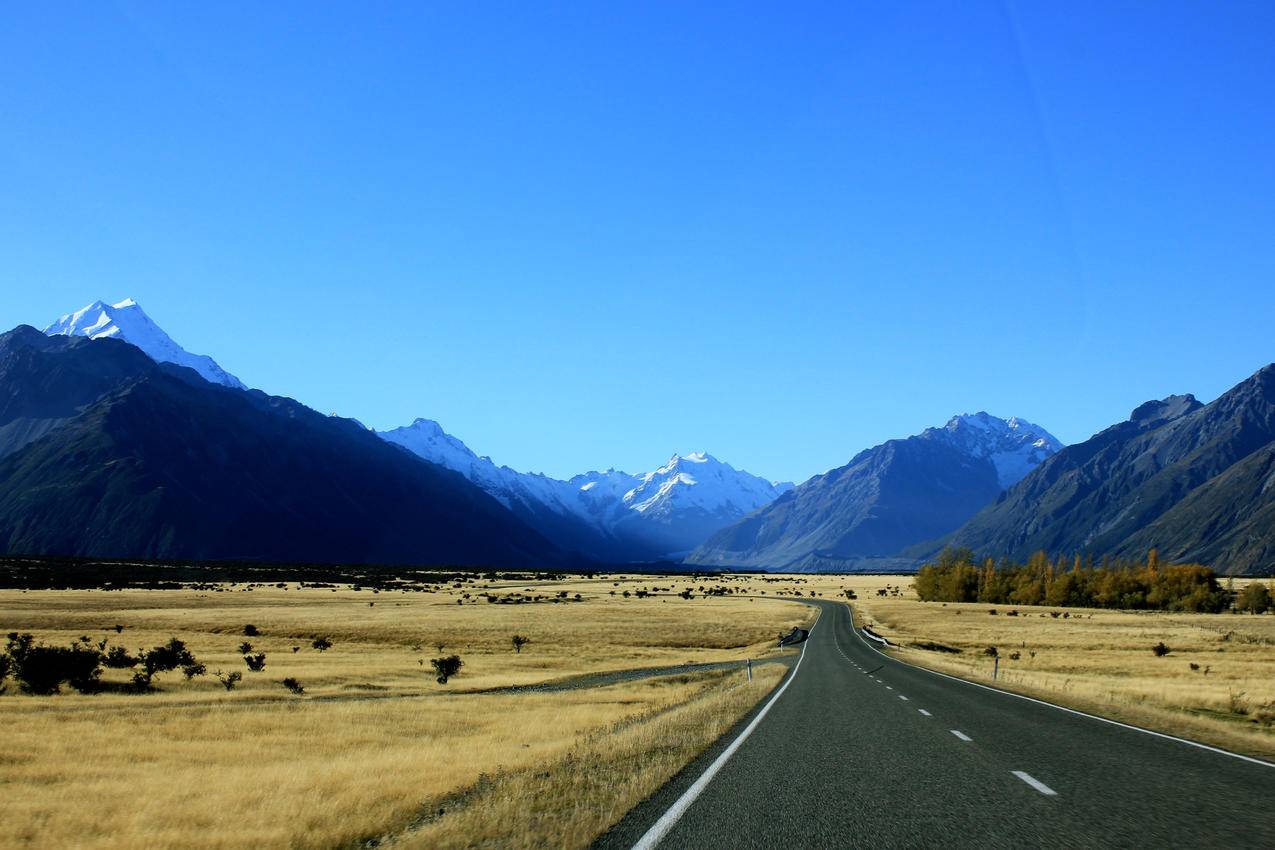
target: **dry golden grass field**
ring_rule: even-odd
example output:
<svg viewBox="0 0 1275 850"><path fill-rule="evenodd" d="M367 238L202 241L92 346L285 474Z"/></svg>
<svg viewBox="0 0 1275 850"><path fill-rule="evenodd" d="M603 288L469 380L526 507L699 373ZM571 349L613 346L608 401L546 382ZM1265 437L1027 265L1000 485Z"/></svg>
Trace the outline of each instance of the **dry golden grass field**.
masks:
<svg viewBox="0 0 1275 850"><path fill-rule="evenodd" d="M989 646L997 647L1000 673L995 685L1083 710L1254 755L1275 757L1275 615L1178 613L924 602L916 600L908 577L835 577L815 579L811 585L831 596L846 587L856 592L856 622L869 624L898 646L897 655L906 661L988 684L992 683L993 659L985 653ZM1162 641L1171 651L1158 658L1151 648ZM920 648L927 644L947 646L960 653ZM902 595L877 595L885 587L896 588ZM1236 590L1248 581L1235 579Z"/></svg>
<svg viewBox="0 0 1275 850"><path fill-rule="evenodd" d="M1181 614L919 602L903 576L746 576L708 578L621 576L544 581L474 577L424 593L326 587L224 585L209 590L0 591L0 632L30 632L47 644L66 644L83 636L136 650L179 637L207 666L209 675L186 681L178 671L160 674L153 693L26 696L9 680L0 700L0 845L18 847L350 847L584 847L734 724L782 679L782 664L758 665L751 685L738 669L684 671L646 678L592 681L590 674L791 655L775 648L775 634L813 619L813 609L774 597L801 596L843 600L853 590L856 616L891 638L903 660L990 683L992 645L1001 657L998 686L1248 753L1275 756L1275 615ZM446 686L436 683L429 659L459 654L465 666ZM267 656L262 672L248 672L238 647L245 640ZM240 686L227 693L213 673L241 671ZM502 689L548 682L576 687L544 691ZM108 670L103 681L122 685L130 671ZM297 696L280 684L290 676L306 690ZM519 653L510 642L515 633L531 640ZM320 636L333 642L323 653L311 645ZM501 605L517 594L540 602ZM1160 641L1172 650L1161 658L1150 650ZM243 636L250 623L261 635Z"/></svg>
<svg viewBox="0 0 1275 850"><path fill-rule="evenodd" d="M1 698L0 845L18 847L341 847L377 841L394 847L578 847L586 845L727 729L782 679L782 664L760 664L750 685L741 670L698 671L545 692L489 690L602 672L788 655L775 647L775 634L812 619L812 610L796 603L700 594L701 581L614 576L534 584L473 579L431 593L238 585L212 590L0 591L0 632L29 632L47 644L66 644L83 636L136 650L180 637L209 671L187 682L178 670L158 675L153 693L25 695L9 681ZM428 659L455 653L465 665L445 686L436 682ZM245 640L267 656L264 671L249 672L237 647ZM566 600L513 605L487 602L481 594L514 594ZM710 583L761 594L765 584L751 579L715 579ZM244 680L228 693L212 674L239 671ZM103 681L123 684L131 671L107 670ZM305 694L295 696L280 683L289 676L300 681ZM516 633L531 639L519 654L510 641ZM333 642L323 653L311 646L317 636ZM248 623L261 635L244 637Z"/></svg>

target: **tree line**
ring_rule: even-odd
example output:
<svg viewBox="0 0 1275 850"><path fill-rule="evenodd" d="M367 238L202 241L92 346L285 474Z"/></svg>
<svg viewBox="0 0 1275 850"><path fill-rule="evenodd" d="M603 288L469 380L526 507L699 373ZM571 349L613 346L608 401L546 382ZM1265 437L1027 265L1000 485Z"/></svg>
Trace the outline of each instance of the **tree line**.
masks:
<svg viewBox="0 0 1275 850"><path fill-rule="evenodd" d="M916 592L922 601L961 602L1203 612L1220 612L1232 606L1233 594L1221 586L1213 570L1200 564L1163 564L1153 549L1145 561L1104 561L1100 567L1079 557L1051 559L1045 552L1037 552L1025 564L988 558L978 562L971 550L964 548L947 548L933 561L920 568L915 580ZM1236 600L1240 609L1260 613L1270 606L1270 592L1259 582L1253 582Z"/></svg>

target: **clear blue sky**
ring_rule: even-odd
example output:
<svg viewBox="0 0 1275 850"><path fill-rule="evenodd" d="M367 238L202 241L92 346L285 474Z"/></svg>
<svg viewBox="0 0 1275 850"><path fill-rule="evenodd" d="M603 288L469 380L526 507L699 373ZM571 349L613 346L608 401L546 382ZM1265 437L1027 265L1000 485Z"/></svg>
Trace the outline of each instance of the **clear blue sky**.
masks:
<svg viewBox="0 0 1275 850"><path fill-rule="evenodd" d="M427 416L499 462L561 476L599 466L649 470L675 451L705 450L764 476L799 480L842 463L862 448L977 409L1036 420L1067 443L1086 438L1149 398L1186 390L1210 399L1275 357L1275 3L925 4L292 4L10 4L0 15L0 324L44 324L93 300L133 297L188 350L210 354L249 384L385 428Z"/></svg>

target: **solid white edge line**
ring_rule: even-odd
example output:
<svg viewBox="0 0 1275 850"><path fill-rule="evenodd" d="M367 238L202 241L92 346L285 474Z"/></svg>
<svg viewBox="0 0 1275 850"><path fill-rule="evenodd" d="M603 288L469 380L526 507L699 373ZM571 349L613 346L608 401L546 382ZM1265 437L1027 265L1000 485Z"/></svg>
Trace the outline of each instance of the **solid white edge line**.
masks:
<svg viewBox="0 0 1275 850"><path fill-rule="evenodd" d="M959 730L954 729L949 731L959 739L965 742L972 742L971 738Z"/></svg>
<svg viewBox="0 0 1275 850"><path fill-rule="evenodd" d="M735 752L751 734L796 677L804 657L805 650L809 643L810 636L818 625L818 617L808 633L797 663L786 681L748 725L736 738L709 766L704 772L634 844L632 850L653 850L677 823L688 808L698 797Z"/></svg>
<svg viewBox="0 0 1275 850"><path fill-rule="evenodd" d="M1057 796L1057 792L1051 788L1025 772L1019 770L1015 770L1010 772L1030 786L1042 794L1048 796Z"/></svg>
<svg viewBox="0 0 1275 850"><path fill-rule="evenodd" d="M1050 707L1067 713L1184 744L1200 749L1227 756L1269 768L1275 768L1275 763L1252 757L1195 741L1070 708L1040 699L985 685L908 662L886 654L861 637L861 641L869 648L879 653L885 658L913 669L939 676L957 682L1006 696ZM850 611L851 621L853 625L853 612ZM859 630L853 629L857 635Z"/></svg>

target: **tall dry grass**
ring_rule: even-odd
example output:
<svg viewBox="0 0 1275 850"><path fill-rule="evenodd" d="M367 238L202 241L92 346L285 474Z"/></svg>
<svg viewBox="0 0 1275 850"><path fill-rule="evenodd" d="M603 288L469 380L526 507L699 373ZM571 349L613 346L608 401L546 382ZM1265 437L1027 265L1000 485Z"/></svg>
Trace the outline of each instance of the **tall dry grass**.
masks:
<svg viewBox="0 0 1275 850"><path fill-rule="evenodd" d="M476 583L434 594L256 588L250 591L0 592L0 632L28 630L47 643L65 643L84 635L134 649L180 637L211 670L241 670L244 684L229 694L210 676L187 682L177 673L161 674L155 694L26 696L11 686L0 698L0 825L0 845L23 847L332 847L383 837L414 841L441 828L457 844L467 829L521 836L532 847L540 835L582 843L693 755L715 723L732 723L780 672L770 667L753 688L740 688L742 672L661 678L555 693L463 693L481 689L601 671L767 656L775 634L811 616L803 606L728 598L614 598L601 580L572 584L582 602L513 606L464 601ZM535 796L541 774L553 776L581 752L605 764L608 743L629 747L616 776L596 788L586 808L552 795L526 809L502 807L507 795L463 794L495 784ZM427 670L438 644L466 661L460 676L441 687ZM674 749L664 735L640 731L666 728L683 708L706 723ZM464 818L421 824L421 812L468 798ZM236 648L245 639L268 654L265 672L248 672ZM279 684L284 677L300 678L307 695L294 697ZM516 654L509 640L517 632L533 643ZM326 653L310 648L316 635L333 640ZM262 632L257 638L241 634L249 622ZM123 682L128 673L109 670L106 678Z"/></svg>

